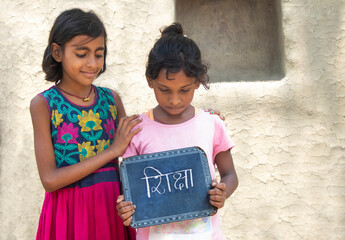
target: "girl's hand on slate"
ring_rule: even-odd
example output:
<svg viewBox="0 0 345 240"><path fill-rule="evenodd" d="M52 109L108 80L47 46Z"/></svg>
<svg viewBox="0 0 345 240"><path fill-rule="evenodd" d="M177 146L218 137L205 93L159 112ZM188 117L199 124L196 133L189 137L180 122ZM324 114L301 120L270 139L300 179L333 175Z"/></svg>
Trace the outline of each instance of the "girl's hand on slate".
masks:
<svg viewBox="0 0 345 240"><path fill-rule="evenodd" d="M136 206L131 202L127 201L124 201L124 195L119 195L118 199L117 200L117 204L116 209L117 207L118 214L121 218L125 226L129 226L131 221L132 221L132 215L134 214Z"/></svg>
<svg viewBox="0 0 345 240"><path fill-rule="evenodd" d="M209 190L210 198L210 204L219 209L223 207L225 203L226 197L226 184L224 183L219 183L215 180L212 180L212 185L213 189Z"/></svg>

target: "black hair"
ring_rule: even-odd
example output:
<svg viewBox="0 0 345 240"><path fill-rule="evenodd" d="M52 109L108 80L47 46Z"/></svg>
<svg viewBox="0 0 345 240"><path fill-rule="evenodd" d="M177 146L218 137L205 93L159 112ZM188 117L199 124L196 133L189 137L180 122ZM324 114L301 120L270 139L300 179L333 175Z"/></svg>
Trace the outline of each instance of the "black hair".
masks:
<svg viewBox="0 0 345 240"><path fill-rule="evenodd" d="M94 39L100 36L104 36L104 41L105 46L104 53L104 60L103 69L99 72L98 76L103 73L106 69L106 59L107 49L106 44L107 34L104 26L101 20L93 11L85 12L80 9L74 8L63 12L57 17L51 29L48 41L48 45L44 53L42 64L42 68L46 75L45 78L47 81L56 82L62 79L62 64L56 61L52 56L51 47L53 43L57 44L63 49L65 44L69 41L74 37L80 35L86 35Z"/></svg>
<svg viewBox="0 0 345 240"><path fill-rule="evenodd" d="M196 43L191 39L183 35L183 29L181 23L175 22L161 31L161 37L156 42L150 52L148 57L148 61L146 67L146 77L153 80L157 78L159 73L162 69L166 69L166 77L169 81L169 73L176 73L183 70L187 77L193 77L203 85L207 90L209 87L209 77L207 74L207 66L202 63L200 50Z"/></svg>

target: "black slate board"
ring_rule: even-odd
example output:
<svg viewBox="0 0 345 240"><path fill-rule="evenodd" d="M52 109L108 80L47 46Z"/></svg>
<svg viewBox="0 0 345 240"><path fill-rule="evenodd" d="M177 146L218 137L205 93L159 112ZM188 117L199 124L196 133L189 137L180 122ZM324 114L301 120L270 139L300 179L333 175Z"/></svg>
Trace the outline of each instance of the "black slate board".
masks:
<svg viewBox="0 0 345 240"><path fill-rule="evenodd" d="M120 172L125 201L131 201L137 206L131 222L131 227L138 228L203 217L212 215L217 209L209 204L209 196L208 192L211 187L211 176L206 155L203 150L197 147L189 147L180 149L135 156L123 159L120 166Z"/></svg>

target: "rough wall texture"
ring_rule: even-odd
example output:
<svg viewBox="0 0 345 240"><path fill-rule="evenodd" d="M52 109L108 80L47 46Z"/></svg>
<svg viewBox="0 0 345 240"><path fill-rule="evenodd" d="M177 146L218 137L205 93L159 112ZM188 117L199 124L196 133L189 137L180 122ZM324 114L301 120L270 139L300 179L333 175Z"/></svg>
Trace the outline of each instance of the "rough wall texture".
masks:
<svg viewBox="0 0 345 240"><path fill-rule="evenodd" d="M345 0L313 1L282 0L282 6L286 77L277 82L218 83L212 85L208 92L200 88L194 102L197 106L218 108L225 115L227 124L236 145L233 154L240 181L239 188L227 202L226 207L220 210L223 222L222 228L228 239L345 239L345 159L344 155L345 137ZM158 28L174 21L174 1L144 0L57 1L29 0L14 1L3 0L0 10L0 67L1 71L0 84L1 97L0 114L0 162L0 239L34 239L44 192L41 186L35 163L31 122L28 108L31 97L50 86L45 80L40 67L42 55L48 36L48 32L55 18L62 10L74 7L93 10L101 16L107 27L109 38L108 71L95 83L117 89L120 93L129 114L139 112L155 105L153 94L146 86L144 75L146 56L155 39L159 36Z"/></svg>

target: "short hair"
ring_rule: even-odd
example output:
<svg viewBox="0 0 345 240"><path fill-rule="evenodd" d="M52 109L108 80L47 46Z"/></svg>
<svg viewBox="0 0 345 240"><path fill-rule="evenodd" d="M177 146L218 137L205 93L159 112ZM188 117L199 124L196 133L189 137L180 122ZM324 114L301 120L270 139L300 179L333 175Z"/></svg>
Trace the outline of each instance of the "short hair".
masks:
<svg viewBox="0 0 345 240"><path fill-rule="evenodd" d="M103 69L99 72L98 76L103 73L106 69L106 59L107 49L106 45L107 35L104 25L100 19L93 11L85 12L78 8L74 8L63 12L57 17L51 29L48 41L48 45L45 50L42 63L42 68L46 75L45 77L46 81L55 82L62 79L62 64L56 61L52 56L51 47L54 42L63 48L64 48L64 45L74 37L80 35L86 35L94 39L100 36L104 36L104 41L105 46L104 53L104 60Z"/></svg>
<svg viewBox="0 0 345 240"><path fill-rule="evenodd" d="M146 67L146 77L153 80L157 78L159 73L162 69L166 69L166 78L169 79L169 73L176 73L183 70L187 77L193 77L207 89L209 88L209 77L207 74L207 66L202 63L200 49L194 41L183 34L183 29L181 23L175 22L161 31L161 37L156 42L150 52L148 57L148 61Z"/></svg>

